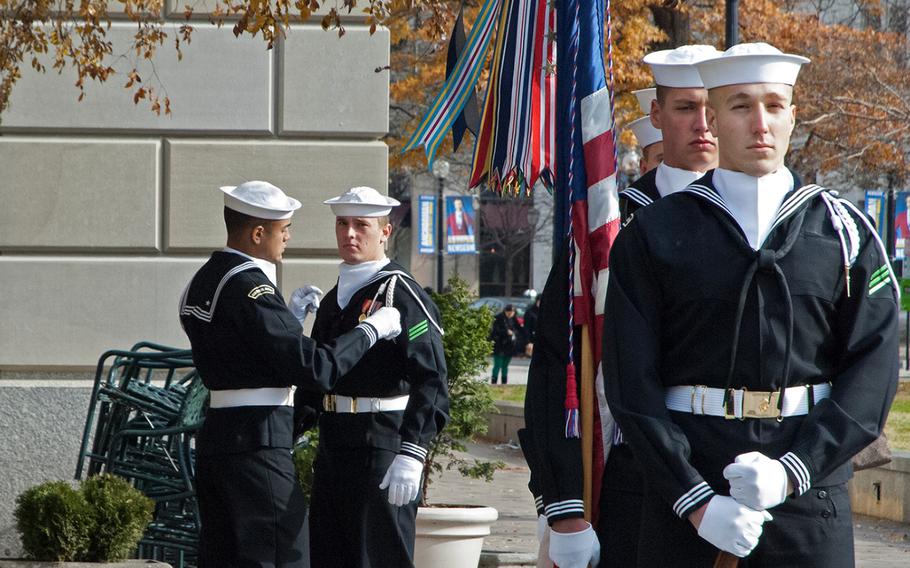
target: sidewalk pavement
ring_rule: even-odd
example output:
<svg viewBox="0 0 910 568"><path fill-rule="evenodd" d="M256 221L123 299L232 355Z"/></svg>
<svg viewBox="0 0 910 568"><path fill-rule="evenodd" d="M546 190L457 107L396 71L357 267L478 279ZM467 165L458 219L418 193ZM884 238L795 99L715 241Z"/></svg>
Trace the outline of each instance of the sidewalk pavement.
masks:
<svg viewBox="0 0 910 568"><path fill-rule="evenodd" d="M492 528L491 535L485 539L481 566L533 566L537 550L536 527L536 514L530 493L527 488L529 471L520 449L510 444L494 444L481 442L469 444L467 458L505 461L506 467L496 473L491 483L462 477L457 471L447 471L430 487L429 498L431 503L444 504L471 504L491 506L499 510L499 518ZM896 566L910 566L910 525L865 517L854 517L856 566L860 568L892 568Z"/></svg>
<svg viewBox="0 0 910 568"><path fill-rule="evenodd" d="M512 358L508 367L508 384L523 385L527 385L528 371L530 363L530 358L521 356ZM489 383L490 377L490 371L492 368L492 357L489 360L489 366L486 372L485 378Z"/></svg>

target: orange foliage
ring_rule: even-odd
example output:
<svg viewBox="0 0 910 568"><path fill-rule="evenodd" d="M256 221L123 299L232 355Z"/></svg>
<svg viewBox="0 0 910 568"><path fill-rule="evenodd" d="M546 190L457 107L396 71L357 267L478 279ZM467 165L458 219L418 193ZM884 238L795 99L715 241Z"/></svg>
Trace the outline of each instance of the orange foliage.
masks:
<svg viewBox="0 0 910 568"><path fill-rule="evenodd" d="M421 23L420 12L403 13L394 11L389 23L392 39L392 74L391 93L392 115L391 131L386 140L390 148L390 167L408 170L426 168L426 161L423 153L419 148L402 155L400 151L424 115L428 106L441 88L445 77L445 65L448 37L437 37ZM612 22L614 87L616 95L616 116L618 125L626 124L640 115L632 90L649 87L652 83L649 71L639 64L653 42L662 40L665 36L652 24L648 7L663 0L614 0L611 7ZM452 154L452 136L448 135L436 154L454 163L470 164L473 136L467 134L457 154ZM465 10L465 29L468 36L482 0L468 1ZM450 5L444 29L450 33L461 3L452 1ZM478 105L482 106L489 64L487 64L478 84ZM631 143L631 134L623 134L629 138L626 143Z"/></svg>
<svg viewBox="0 0 910 568"><path fill-rule="evenodd" d="M819 174L839 173L843 183L852 185L899 184L907 180L907 155L910 150L910 76L905 58L907 37L897 33L823 24L816 15L785 12L783 0L742 0L740 11L740 42L766 41L784 51L808 56L813 62L803 68L796 86L797 124L788 164L801 173L806 181L814 181ZM715 0L706 9L688 8L693 17L693 34L703 36L716 45L722 44L724 1ZM862 8L867 15L879 14L881 10L878 0L866 0Z"/></svg>

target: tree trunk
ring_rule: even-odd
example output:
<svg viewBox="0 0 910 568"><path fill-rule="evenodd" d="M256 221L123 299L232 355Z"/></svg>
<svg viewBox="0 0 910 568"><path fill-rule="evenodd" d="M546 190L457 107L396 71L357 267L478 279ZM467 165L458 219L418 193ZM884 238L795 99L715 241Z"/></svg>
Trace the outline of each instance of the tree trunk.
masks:
<svg viewBox="0 0 910 568"><path fill-rule="evenodd" d="M690 43L690 32L689 19L687 15L673 8L662 6L649 6L656 26L667 35L668 39L664 42L658 43L654 45L654 50L667 49L672 49Z"/></svg>

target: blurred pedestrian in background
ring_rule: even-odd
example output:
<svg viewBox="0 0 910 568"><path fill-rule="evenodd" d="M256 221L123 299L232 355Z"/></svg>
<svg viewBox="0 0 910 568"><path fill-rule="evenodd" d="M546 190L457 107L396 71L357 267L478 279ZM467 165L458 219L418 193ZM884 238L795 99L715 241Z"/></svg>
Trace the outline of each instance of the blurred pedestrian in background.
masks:
<svg viewBox="0 0 910 568"><path fill-rule="evenodd" d="M502 384L507 384L508 367L512 357L515 353L517 342L522 332L522 328L516 317L515 307L511 304L507 304L501 313L496 316L493 323L489 338L493 343L493 366L491 382L496 385L501 370Z"/></svg>

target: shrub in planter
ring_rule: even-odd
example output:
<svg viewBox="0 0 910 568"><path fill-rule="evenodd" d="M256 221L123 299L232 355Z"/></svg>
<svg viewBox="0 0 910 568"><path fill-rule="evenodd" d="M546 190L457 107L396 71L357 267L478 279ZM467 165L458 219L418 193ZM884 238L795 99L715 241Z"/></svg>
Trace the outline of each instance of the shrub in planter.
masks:
<svg viewBox="0 0 910 568"><path fill-rule="evenodd" d="M93 561L110 562L127 558L135 548L153 517L154 503L140 491L136 489L125 479L109 474L90 477L82 483L82 491L90 507L92 514L92 536L89 546L88 558Z"/></svg>
<svg viewBox="0 0 910 568"><path fill-rule="evenodd" d="M28 489L17 497L14 516L24 549L28 556L37 560L56 561L72 560L84 557L88 549L92 519L92 513L83 494L64 481L51 481Z"/></svg>
<svg viewBox="0 0 910 568"><path fill-rule="evenodd" d="M447 290L440 294L432 294L433 300L439 308L444 331L443 344L448 374L448 384L450 403L450 422L431 443L426 461L422 491L422 504L427 505L427 494L433 476L441 473L443 469L442 460L447 462L446 469L457 469L462 475L491 482L494 472L506 465L500 461L484 461L476 460L472 463L461 458L456 452L466 452L465 442L487 431L487 415L496 409L490 386L485 380L477 380L477 376L483 373L488 364L488 358L492 353L492 344L488 339L494 313L488 308L471 308L470 304L474 299L465 281L454 275L448 282Z"/></svg>
<svg viewBox="0 0 910 568"><path fill-rule="evenodd" d="M68 482L56 481L47 482L27 490L18 497L14 516L26 555L30 558L43 561L115 561L127 558L136 546L153 515L154 502L123 479L109 474L105 474L84 480L77 491Z"/></svg>
<svg viewBox="0 0 910 568"><path fill-rule="evenodd" d="M293 453L293 460L299 484L304 494L309 501L313 483L314 471L313 467L318 448L318 442L319 438L318 429L312 429L303 434L295 446Z"/></svg>

